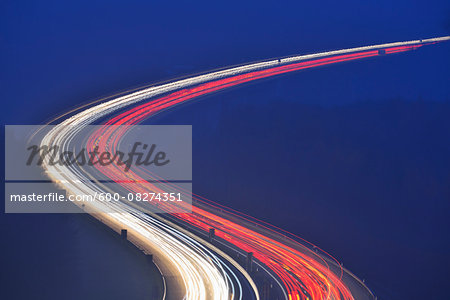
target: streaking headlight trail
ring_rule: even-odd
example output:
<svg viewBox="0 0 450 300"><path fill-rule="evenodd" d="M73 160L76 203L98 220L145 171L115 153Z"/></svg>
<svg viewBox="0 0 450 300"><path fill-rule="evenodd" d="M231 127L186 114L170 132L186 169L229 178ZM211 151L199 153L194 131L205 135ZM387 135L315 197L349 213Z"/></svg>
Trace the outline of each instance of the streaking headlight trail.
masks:
<svg viewBox="0 0 450 300"><path fill-rule="evenodd" d="M283 297L289 299L373 299L374 297L364 284L323 251L316 252L317 248L277 228L217 204L197 195L193 199L192 213L168 214L164 217L146 213L127 203L92 203L92 208L101 211L101 206L108 205L116 212L105 216L98 212L97 218L108 219L109 226L130 228L135 236L167 260L181 280L183 289L177 296L188 299L229 299L240 295L241 284L236 274L227 265L233 265L243 276L253 289L255 298L259 298L259 292L251 277L228 256L214 253L208 249L209 245L175 224L182 224L196 232L204 232L214 228L223 248L233 249L239 253L252 252L257 263L277 284ZM204 95L230 87L281 74L336 63L403 52L448 40L450 37L436 38L376 45L276 59L229 68L142 89L101 103L79 112L60 123L43 138L41 145L56 145L69 149L71 140L86 126L119 111L105 123L103 127L92 134L86 142L88 150L98 145L101 150L113 150L126 133L117 129L117 125L135 125L164 110ZM102 186L89 180L88 174L72 166L61 166L51 165L47 162L44 167L49 177L71 193L91 194L102 191ZM161 190L151 182L164 180L152 174L144 174L153 181L142 180L144 170L135 168L126 173L115 164L98 170L127 190L136 192ZM164 203L159 208L170 212L171 203ZM128 105L145 102L127 110ZM143 183L130 185L129 181L138 181Z"/></svg>

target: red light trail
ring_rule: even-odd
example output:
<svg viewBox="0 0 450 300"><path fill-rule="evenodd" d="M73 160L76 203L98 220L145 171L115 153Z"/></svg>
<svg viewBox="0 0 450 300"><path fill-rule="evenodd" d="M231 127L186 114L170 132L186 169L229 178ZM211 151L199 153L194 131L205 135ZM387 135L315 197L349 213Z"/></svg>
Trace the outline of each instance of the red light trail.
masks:
<svg viewBox="0 0 450 300"><path fill-rule="evenodd" d="M290 242L290 246L283 244L279 239L270 237L281 234L279 230L274 230L269 226L265 226L263 222L252 219L198 196L194 196L195 203L192 208L192 214L171 214L176 218L197 228L207 231L211 228L215 228L217 236L246 252L253 252L255 258L272 271L281 281L289 299L354 299L352 293L342 280L343 268L338 275L334 272L327 261L310 249L286 235ZM116 125L134 125L163 110L203 95L252 81L290 72L337 63L382 55L378 50L371 50L316 59L250 72L204 83L190 88L182 89L133 108L118 115L106 122L103 128L92 135L87 143L89 147L99 146L100 151L114 150L124 133L124 130L117 130ZM103 173L126 188L138 192L158 191L157 187L141 178L143 170L125 173L115 166L98 168ZM415 49L424 44L384 48L385 54L397 53ZM230 221L236 219L242 220L244 224L256 224L269 233L265 235L258 231L244 226L235 221ZM167 209L172 203L161 203L159 209ZM139 185L140 191L136 190L137 184L129 184L130 180L137 182L146 182ZM220 216L212 212L217 211L219 207L226 210Z"/></svg>
<svg viewBox="0 0 450 300"><path fill-rule="evenodd" d="M206 232L212 228L216 229L217 242L240 253L252 252L257 263L279 286L286 299L355 299L364 294L364 299L375 299L367 287L329 255L307 242L281 229L194 194L193 199L192 213L178 213L166 214L166 221L162 222L159 216L146 214L124 202L110 203L94 202L88 206L95 212L100 212L100 219L107 218L109 227L128 228L148 247L159 252L168 263L168 268L178 274L182 284L175 284L175 290L179 289L186 299L226 299L232 297L242 298L242 293L236 296L235 292L243 289L233 270L223 271L227 264L199 243L199 239L169 222L174 220L179 224L188 225L191 230ZM450 36L432 39L393 43L296 56L233 67L145 88L103 102L97 101L93 107L82 106L80 111L58 124L42 138L41 145L57 145L70 150L75 136L79 135L88 125L132 104L137 105L120 113L106 122L101 128L90 135L86 142L89 150L98 147L99 152L113 152L128 131L128 127L115 125L134 125L164 110L204 95L256 80L300 70L337 63L413 50L424 45L450 40ZM133 168L127 172L115 164L100 167L96 165L99 171L128 191L135 193L158 192L175 188L172 184L140 168ZM78 166L52 165L46 160L43 165L47 175L62 188L71 194L81 193L92 194L104 191L104 186L92 181L92 177ZM256 298L259 299L258 290L253 280L236 262L220 249L216 248L227 261L238 269L251 287ZM174 208L191 209L184 203L175 205L171 202L158 202L158 208L169 213ZM103 214L103 208L112 210L115 214ZM188 192L178 187L177 191L184 193ZM231 283L230 276L237 279ZM148 101L141 104L136 104L141 101ZM153 183L158 181L158 187Z"/></svg>

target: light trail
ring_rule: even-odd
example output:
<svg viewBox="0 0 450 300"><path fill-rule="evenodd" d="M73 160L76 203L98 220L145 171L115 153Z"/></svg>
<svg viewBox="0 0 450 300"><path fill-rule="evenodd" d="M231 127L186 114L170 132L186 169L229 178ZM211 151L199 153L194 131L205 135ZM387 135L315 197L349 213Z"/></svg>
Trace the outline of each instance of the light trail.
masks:
<svg viewBox="0 0 450 300"><path fill-rule="evenodd" d="M79 113L56 126L42 141L43 145L59 144L67 147L73 136L79 133L83 127L128 105L151 98L152 100L127 111L109 120L103 129L93 134L88 142L89 148L98 145L103 149L113 149L125 133L110 125L133 125L165 109L209 93L255 80L299 70L341 62L412 50L422 46L450 39L449 37L385 44L290 57L251 64L213 72L149 88L102 103ZM218 237L245 251L254 253L256 259L266 266L277 276L287 299L354 299L352 292L343 280L343 276L349 274L341 269L337 275L333 261L316 254L311 249L287 236L281 236L280 232L267 226L260 230L255 229L253 225L261 223L227 209L219 215L215 209L219 206L196 196L197 203L193 208L193 214L173 214L178 219L200 229L216 228ZM188 299L214 299L224 299L229 296L228 274L222 273L217 266L222 264L210 264L207 269L199 265L209 261L201 256L185 253L186 249L176 243L181 241L192 250L198 250L187 236L171 231L170 235L180 238L172 240L175 246L163 250L171 254L169 258L175 263L184 282ZM164 237L168 228L163 226L164 222L158 223L152 218L125 204L117 204L114 208L118 213L114 221L134 229L145 228L140 234L150 241L157 235ZM70 191L92 192L100 188L86 181L86 177L79 171L72 168L51 166L47 164L45 167L50 177L55 180L65 180L64 187ZM123 181L141 179L142 170L135 170L126 175L113 165L99 170L126 188L132 188ZM158 190L152 183L145 183L136 190L136 184L133 188L133 192ZM188 258L195 257L195 263L188 259L189 264L183 261ZM163 204L160 208L169 209L171 204ZM94 208L101 209L102 203L95 203ZM165 247L160 243L154 243L155 247ZM197 280L208 283L198 285ZM206 290L212 291L210 295L206 295ZM167 95L155 98L163 94Z"/></svg>

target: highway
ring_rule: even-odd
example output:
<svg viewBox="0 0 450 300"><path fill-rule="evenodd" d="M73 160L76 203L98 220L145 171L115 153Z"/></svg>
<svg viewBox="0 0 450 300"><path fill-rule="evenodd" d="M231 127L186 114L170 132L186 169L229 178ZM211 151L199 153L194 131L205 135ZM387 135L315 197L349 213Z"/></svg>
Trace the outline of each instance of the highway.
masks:
<svg viewBox="0 0 450 300"><path fill-rule="evenodd" d="M369 289L356 277L340 265L336 259L314 246L275 227L220 205L199 195L194 195L192 213L181 213L159 216L146 212L145 208L134 207L127 203L107 203L93 202L88 208L90 212L113 228L127 228L138 242L161 258L161 265L176 278L168 287L167 299L217 299L242 298L242 285L250 286L255 299L260 299L259 288L251 276L228 253L253 253L256 264L277 287L276 294L286 299L375 299ZM45 136L40 145L58 145L66 149L71 149L74 136L80 134L86 126L101 118L111 116L98 131L93 133L86 142L88 150L97 145L101 151L113 151L127 133L116 125L135 125L167 109L207 94L256 80L300 70L337 63L404 52L450 39L450 37L383 44L276 59L215 71L147 88L121 96L85 109L64 120ZM102 186L90 180L88 174L74 166L51 165L46 161L44 167L49 177L70 193L79 194L91 194L104 191ZM97 170L127 190L135 192L162 191L161 187L143 178L159 181L168 188L176 188L155 175L138 168L125 172L119 165L108 165ZM189 232L206 232L211 228L215 228L217 238L216 251L211 251L212 247ZM164 203L158 208L170 212L174 203ZM130 109L125 107L142 102ZM114 213L101 213L108 210ZM225 251L218 256L220 250ZM189 230L183 229L184 224Z"/></svg>

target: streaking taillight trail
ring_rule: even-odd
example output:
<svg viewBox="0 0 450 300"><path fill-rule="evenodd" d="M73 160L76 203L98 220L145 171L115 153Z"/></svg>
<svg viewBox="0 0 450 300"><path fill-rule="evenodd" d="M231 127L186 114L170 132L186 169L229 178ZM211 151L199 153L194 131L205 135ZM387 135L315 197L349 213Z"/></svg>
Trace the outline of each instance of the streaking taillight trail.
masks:
<svg viewBox="0 0 450 300"><path fill-rule="evenodd" d="M232 210L195 194L191 214L170 214L170 218L204 231L215 228L217 236L227 243L245 252L252 252L255 258L274 275L287 299L356 299L355 291L344 279L344 274L348 274L336 260L322 251L318 254L314 250L314 246L268 224ZM98 146L100 151L113 151L127 132L116 125L135 125L164 110L204 95L256 80L301 70L337 63L413 50L420 47L450 39L446 37L433 39L370 46L281 59L242 66L209 73L146 89L95 106L70 118L68 124L78 123L84 125L136 102L149 99L150 101L124 111L106 121L103 127L91 135L87 141L88 150ZM136 168L125 173L117 164L97 169L127 190L134 192L164 192L143 177L150 178L172 188L171 184L141 169ZM159 204L159 209L170 211L171 202ZM356 277L351 276L361 287L366 288ZM61 131L65 136L70 135ZM372 294L367 290L368 296Z"/></svg>

